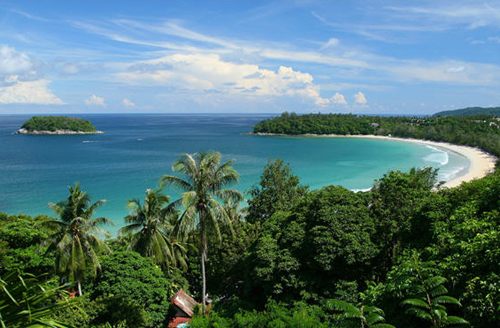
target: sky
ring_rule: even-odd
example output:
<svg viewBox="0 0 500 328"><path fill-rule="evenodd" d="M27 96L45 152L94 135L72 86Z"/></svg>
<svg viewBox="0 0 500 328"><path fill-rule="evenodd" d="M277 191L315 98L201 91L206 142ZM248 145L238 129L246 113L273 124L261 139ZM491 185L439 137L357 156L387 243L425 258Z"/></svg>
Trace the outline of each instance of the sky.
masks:
<svg viewBox="0 0 500 328"><path fill-rule="evenodd" d="M64 0L0 0L0 114L115 113L256 113L307 112L371 114L431 114L439 111L475 106L489 107L500 106L500 0L404 1L285 0L275 1L253 0Z"/></svg>

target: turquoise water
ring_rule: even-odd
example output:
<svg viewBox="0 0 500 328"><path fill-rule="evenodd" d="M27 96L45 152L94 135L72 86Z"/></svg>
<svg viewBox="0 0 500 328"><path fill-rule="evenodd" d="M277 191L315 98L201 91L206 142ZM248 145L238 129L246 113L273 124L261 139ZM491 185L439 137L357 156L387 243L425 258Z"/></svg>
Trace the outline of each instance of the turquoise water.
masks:
<svg viewBox="0 0 500 328"><path fill-rule="evenodd" d="M15 214L21 212L28 214L52 214L46 204L64 199L68 195L67 186L78 182L95 200L106 198L107 202L96 214L111 218L118 224L107 229L115 233L123 224L123 218L127 213L125 206L127 200L134 197L142 198L146 188L155 188L159 177L164 174L172 174L171 165L182 153L191 153L202 150L215 150L221 152L224 160L236 158L235 168L241 173L241 182L234 187L244 192L257 182L268 159L280 157L290 164L294 173L299 175L302 183L316 189L331 184L341 185L352 190L365 190L372 186L373 182L389 170L431 166L440 168L440 178L445 180L466 172L469 164L468 160L454 153L448 153L440 149L411 143L358 138L295 137L252 136L243 134L252 130L252 125L269 116L253 115L77 115L93 122L97 129L108 133L99 135L43 136L13 135L13 131L17 130L29 116L0 115L0 211ZM176 197L176 192L170 190L166 192Z"/></svg>

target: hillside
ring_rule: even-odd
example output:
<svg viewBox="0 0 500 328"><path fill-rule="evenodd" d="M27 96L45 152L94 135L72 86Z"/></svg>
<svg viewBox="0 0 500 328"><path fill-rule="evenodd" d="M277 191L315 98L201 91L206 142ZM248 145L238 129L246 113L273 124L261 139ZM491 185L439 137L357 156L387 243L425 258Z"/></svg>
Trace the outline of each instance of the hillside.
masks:
<svg viewBox="0 0 500 328"><path fill-rule="evenodd" d="M469 107L467 108L460 109L454 110L442 111L434 114L433 116L460 116L481 115L500 115L500 107L491 107L487 108L479 107Z"/></svg>

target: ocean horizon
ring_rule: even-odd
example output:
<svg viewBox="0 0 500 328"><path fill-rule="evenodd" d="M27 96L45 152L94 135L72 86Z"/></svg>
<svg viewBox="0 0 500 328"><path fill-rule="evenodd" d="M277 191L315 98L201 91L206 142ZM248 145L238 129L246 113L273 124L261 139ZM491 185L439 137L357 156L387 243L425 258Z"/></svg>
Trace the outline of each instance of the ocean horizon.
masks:
<svg viewBox="0 0 500 328"><path fill-rule="evenodd" d="M234 168L240 172L240 182L233 187L245 192L258 183L263 169L269 159L282 158L300 178L301 183L315 189L328 185L340 185L350 190L361 191L370 189L375 181L391 170L408 171L411 167L439 167L439 180L449 180L466 172L470 164L468 160L458 154L436 147L406 142L358 138L320 138L297 136L264 136L246 135L258 121L280 114L74 114L70 115L90 120L100 130L107 134L89 135L38 136L13 134L29 117L37 115L0 115L0 211L10 214L24 213L31 215L44 214L53 215L46 203L64 200L68 194L67 187L77 182L94 200L106 199L107 203L98 210L96 215L110 217L117 225L105 227L113 234L124 224L123 219L127 214L125 206L127 200L133 198L143 199L146 189L158 187L158 179L165 174L172 174L171 166L175 160L184 153L193 153L199 151L220 151L224 160L235 159ZM164 192L172 196L172 200L179 196L178 191L169 189Z"/></svg>

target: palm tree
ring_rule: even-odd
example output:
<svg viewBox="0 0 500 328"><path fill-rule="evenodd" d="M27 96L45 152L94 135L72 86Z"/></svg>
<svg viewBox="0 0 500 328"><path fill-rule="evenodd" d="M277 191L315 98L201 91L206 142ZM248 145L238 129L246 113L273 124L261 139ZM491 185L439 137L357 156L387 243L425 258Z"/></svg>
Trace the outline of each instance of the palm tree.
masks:
<svg viewBox="0 0 500 328"><path fill-rule="evenodd" d="M81 190L77 182L74 188L69 186L70 196L65 200L61 201L56 204L52 203L48 204L54 211L59 216L59 220L53 220L44 221L42 224L54 227L57 231L53 236L48 238L45 242L51 244L48 250L56 249L57 253L57 257L56 268L58 272L66 274L69 280L77 282L79 296L82 296L81 287L81 282L85 275L86 269L89 264L92 268L95 276L100 268L98 258L98 254L105 252L111 252L109 248L97 235L109 236L108 232L98 227L100 225L114 222L104 217L91 218L97 208L105 202L105 200L100 200L92 204L89 195L85 192Z"/></svg>
<svg viewBox="0 0 500 328"><path fill-rule="evenodd" d="M206 297L206 283L205 264L207 253L207 233L213 233L221 242L221 236L219 224L226 224L231 228L231 220L223 205L218 202L231 199L235 201L244 198L239 191L232 189L223 189L227 186L240 180L238 172L231 166L234 160L227 161L221 165L221 154L217 152L200 152L193 154L184 154L174 162L173 171L181 173L185 178L169 175L162 176L161 181L162 185L174 186L183 191L180 199L173 203L178 206L182 205L184 210L176 225L176 232L187 234L192 231L197 235L199 241L202 273L202 303L203 313L205 313Z"/></svg>
<svg viewBox="0 0 500 328"><path fill-rule="evenodd" d="M185 259L186 249L184 244L172 237L173 224L171 222L176 220L177 214L171 205L169 206L170 197L161 193L162 189L156 190L147 189L143 206L140 200L136 199L132 199L127 202L127 208L131 210L129 215L125 217L125 221L130 224L120 229L119 234L122 236L130 235L131 239L127 250L132 250L137 252L143 256L152 258L154 262L165 267L170 263L179 264L185 269L188 268Z"/></svg>

